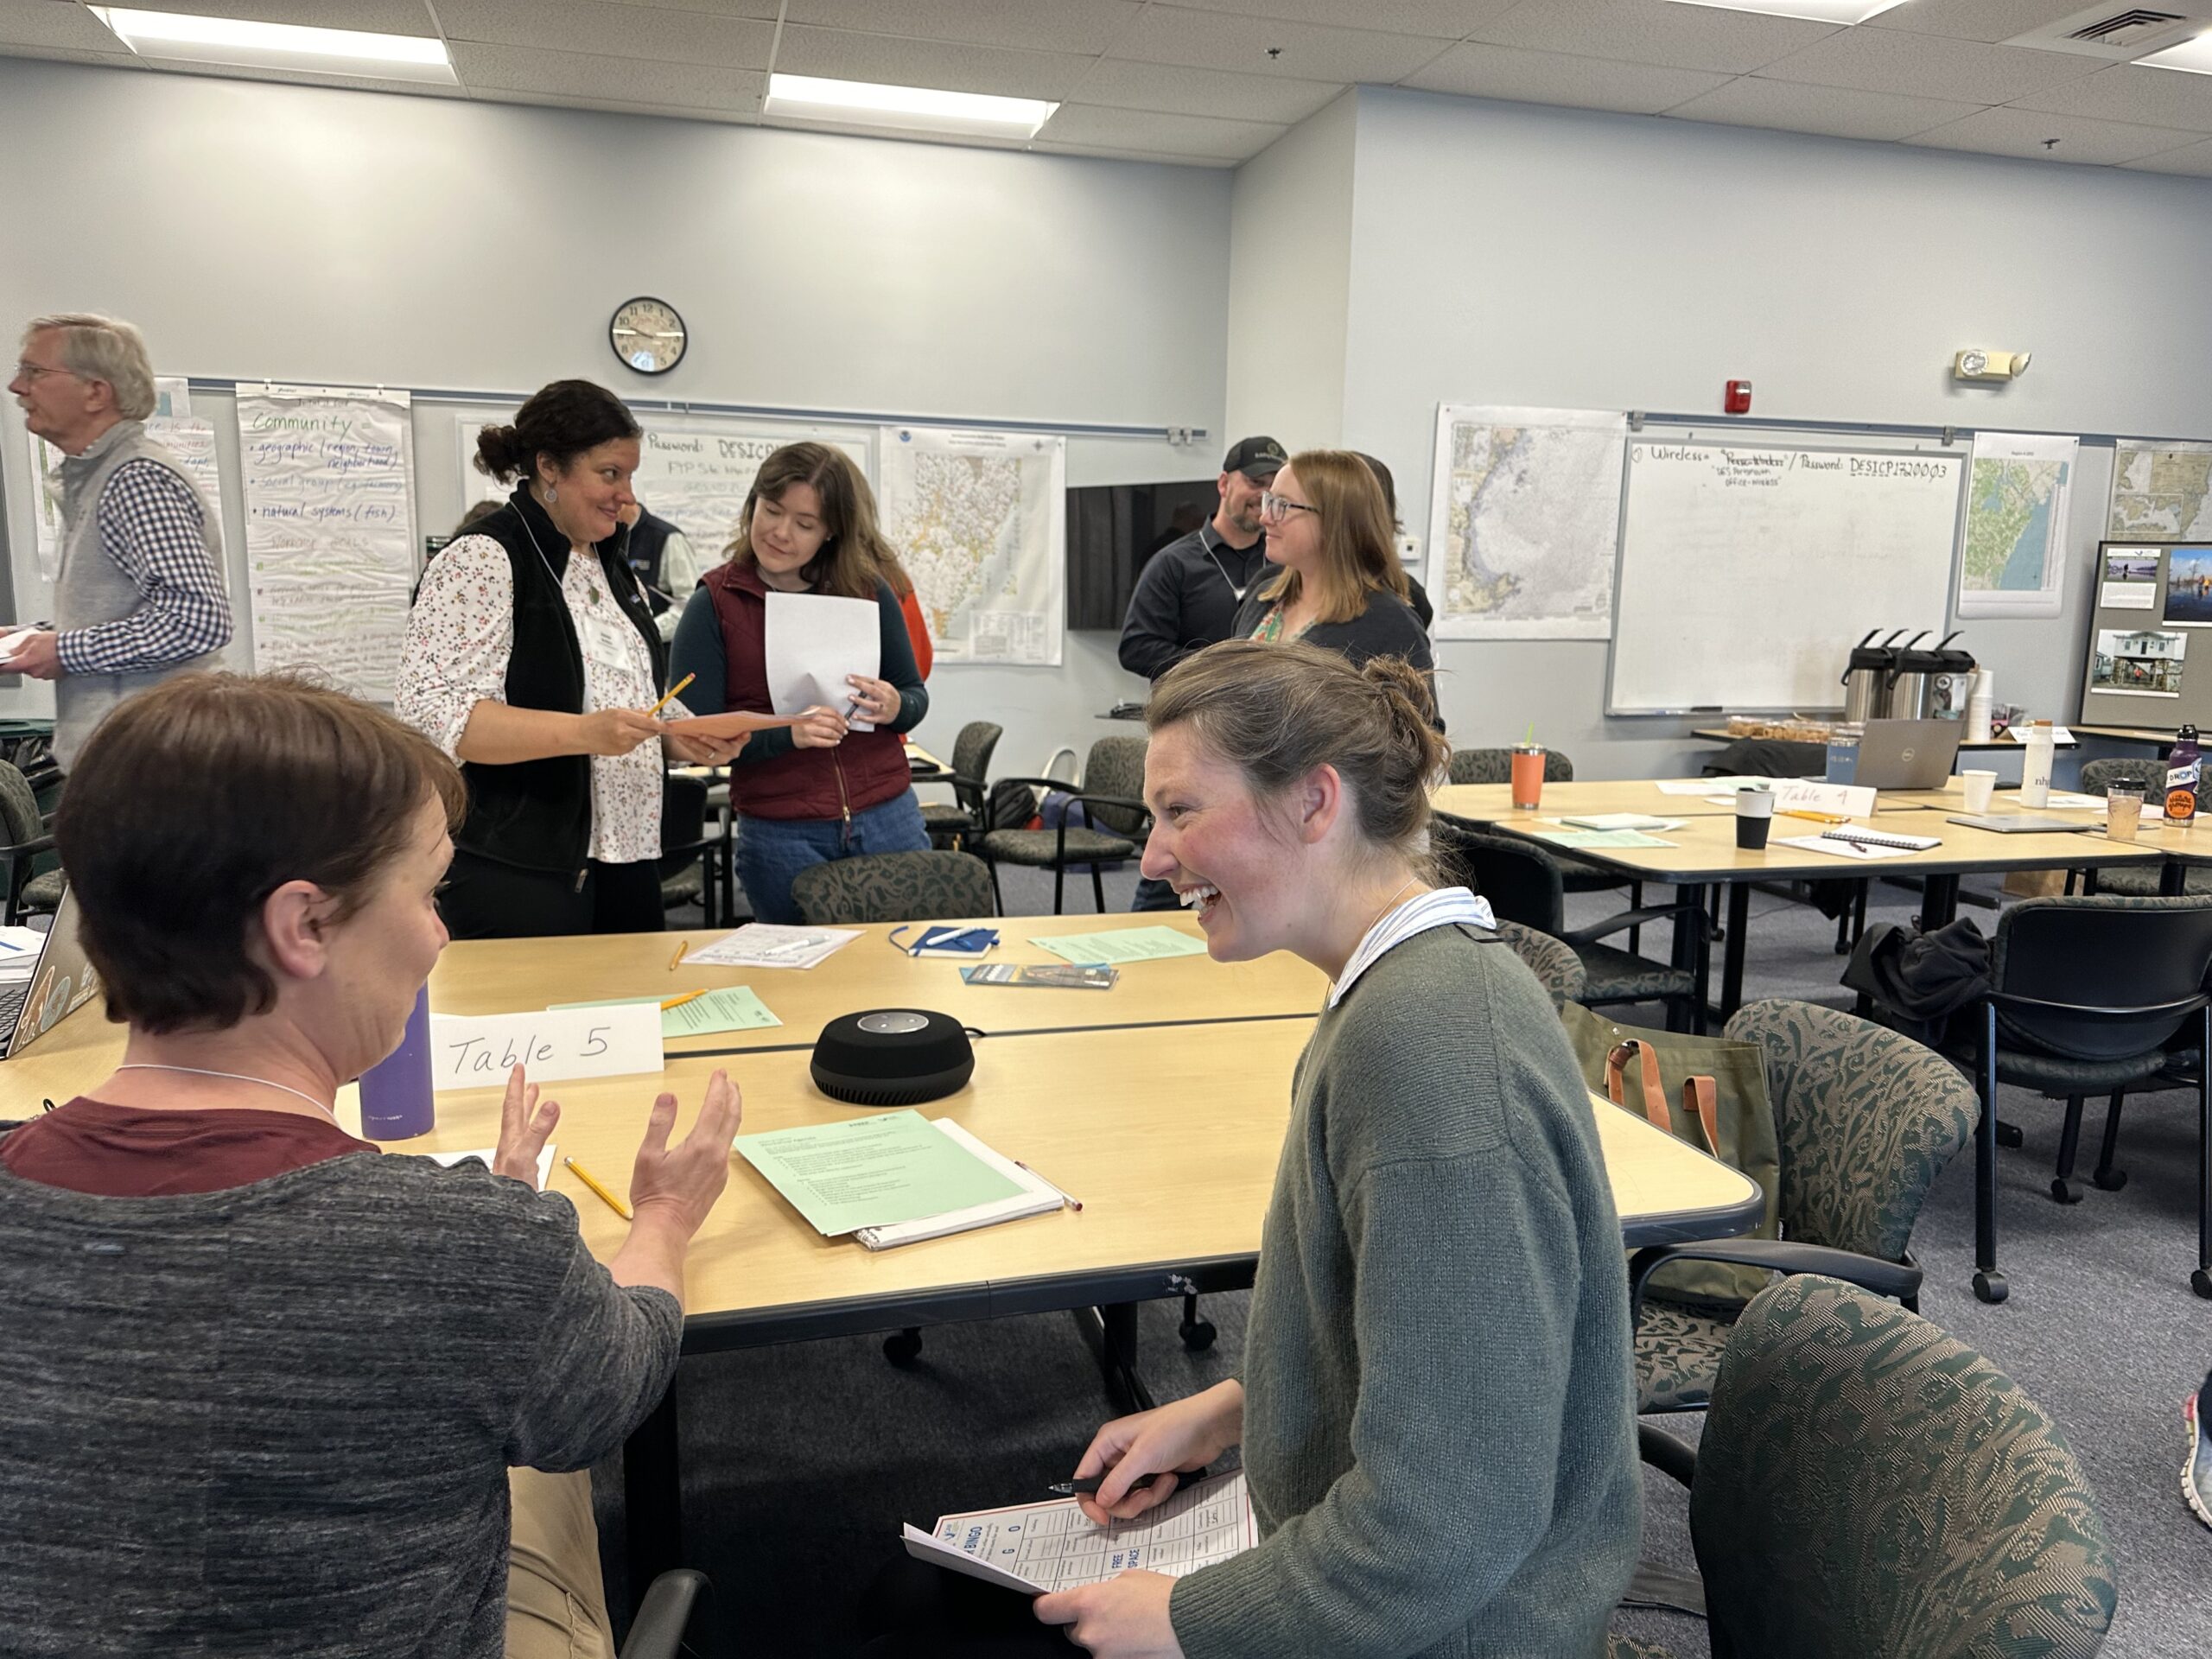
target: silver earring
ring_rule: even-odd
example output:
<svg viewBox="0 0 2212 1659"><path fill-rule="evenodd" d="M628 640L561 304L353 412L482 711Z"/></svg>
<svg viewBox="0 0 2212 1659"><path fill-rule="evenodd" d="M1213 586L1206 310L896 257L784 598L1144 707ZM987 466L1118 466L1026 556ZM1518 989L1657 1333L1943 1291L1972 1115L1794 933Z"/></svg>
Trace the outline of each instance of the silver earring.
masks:
<svg viewBox="0 0 2212 1659"><path fill-rule="evenodd" d="M557 500L557 486L549 484L546 487L546 499L548 505L551 505Z"/></svg>

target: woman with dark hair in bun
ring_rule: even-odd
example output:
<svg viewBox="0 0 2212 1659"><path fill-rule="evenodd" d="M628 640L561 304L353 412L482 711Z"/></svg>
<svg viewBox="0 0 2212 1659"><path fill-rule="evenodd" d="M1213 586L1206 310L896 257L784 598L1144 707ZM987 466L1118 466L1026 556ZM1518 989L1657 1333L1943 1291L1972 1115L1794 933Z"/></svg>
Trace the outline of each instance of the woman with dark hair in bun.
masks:
<svg viewBox="0 0 2212 1659"><path fill-rule="evenodd" d="M664 752L690 763L722 764L744 741L682 735L647 712L667 685L667 655L640 584L626 562L622 520L639 456L640 428L619 397L589 381L551 382L523 404L513 424L486 426L479 438L475 467L514 489L508 501L442 549L425 573L409 620L396 710L461 763L470 801L441 904L450 933L459 938L660 931L664 922L658 871ZM671 703L664 717L679 719L688 711Z"/></svg>

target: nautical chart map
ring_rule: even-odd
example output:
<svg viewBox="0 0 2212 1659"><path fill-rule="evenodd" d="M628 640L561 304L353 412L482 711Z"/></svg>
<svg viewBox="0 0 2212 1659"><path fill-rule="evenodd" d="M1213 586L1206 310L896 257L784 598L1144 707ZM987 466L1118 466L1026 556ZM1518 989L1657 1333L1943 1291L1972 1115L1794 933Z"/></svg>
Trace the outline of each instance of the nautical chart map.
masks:
<svg viewBox="0 0 2212 1659"><path fill-rule="evenodd" d="M1446 405L1439 411L1427 586L1437 609L1438 638L1603 639L1611 632L1612 585L1621 499L1625 416L1616 412Z"/></svg>
<svg viewBox="0 0 2212 1659"><path fill-rule="evenodd" d="M2111 538L2196 542L2212 539L2212 444L2122 440L2116 442L2107 534Z"/></svg>
<svg viewBox="0 0 2212 1659"><path fill-rule="evenodd" d="M1062 661L1065 564L1065 438L1001 431L885 428L879 446L880 497L884 531L915 582L939 661L1057 665Z"/></svg>

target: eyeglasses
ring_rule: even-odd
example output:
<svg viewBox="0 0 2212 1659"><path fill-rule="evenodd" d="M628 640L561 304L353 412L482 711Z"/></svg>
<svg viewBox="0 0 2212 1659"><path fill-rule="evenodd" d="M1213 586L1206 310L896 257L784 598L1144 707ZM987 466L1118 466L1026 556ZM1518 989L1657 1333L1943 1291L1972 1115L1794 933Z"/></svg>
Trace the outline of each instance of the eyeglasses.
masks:
<svg viewBox="0 0 2212 1659"><path fill-rule="evenodd" d="M51 367L19 360L16 366L16 378L33 382L51 375L74 375L75 372L61 367Z"/></svg>
<svg viewBox="0 0 2212 1659"><path fill-rule="evenodd" d="M1260 502L1260 512L1262 519L1284 520L1293 511L1319 513L1319 509L1308 504L1295 501L1270 492L1262 492Z"/></svg>

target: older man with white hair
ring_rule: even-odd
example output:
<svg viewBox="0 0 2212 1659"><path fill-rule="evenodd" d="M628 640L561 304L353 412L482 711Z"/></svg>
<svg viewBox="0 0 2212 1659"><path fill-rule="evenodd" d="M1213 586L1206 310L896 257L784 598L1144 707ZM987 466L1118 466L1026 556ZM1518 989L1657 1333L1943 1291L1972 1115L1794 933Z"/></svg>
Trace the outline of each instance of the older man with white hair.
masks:
<svg viewBox="0 0 2212 1659"><path fill-rule="evenodd" d="M63 524L53 623L16 636L0 669L55 682L57 758L67 767L95 727L117 704L179 671L216 667L234 626L222 576L219 516L174 458L144 428L156 404L153 372L143 336L128 322L92 314L59 314L33 319L24 333L10 392L19 401L29 431L60 449Z"/></svg>

